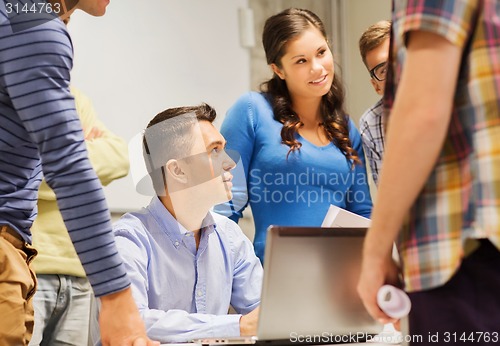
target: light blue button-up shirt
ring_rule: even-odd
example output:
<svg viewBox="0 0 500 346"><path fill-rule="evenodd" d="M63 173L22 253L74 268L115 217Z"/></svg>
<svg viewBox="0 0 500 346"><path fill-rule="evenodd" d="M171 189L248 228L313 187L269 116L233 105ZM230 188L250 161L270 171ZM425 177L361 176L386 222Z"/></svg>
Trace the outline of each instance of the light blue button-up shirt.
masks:
<svg viewBox="0 0 500 346"><path fill-rule="evenodd" d="M204 222L207 226L202 229L200 243L197 251L193 233L188 231L174 219L158 198L154 197L148 207L136 212L125 214L114 226L117 246L124 260L128 274L131 279L133 295L146 326L149 338L163 342L183 342L198 338L217 337L232 337L240 335L239 322L241 315L249 313L259 305L263 271L259 259L255 256L252 244L235 223L227 218L210 212ZM238 314L227 314L230 304Z"/></svg>

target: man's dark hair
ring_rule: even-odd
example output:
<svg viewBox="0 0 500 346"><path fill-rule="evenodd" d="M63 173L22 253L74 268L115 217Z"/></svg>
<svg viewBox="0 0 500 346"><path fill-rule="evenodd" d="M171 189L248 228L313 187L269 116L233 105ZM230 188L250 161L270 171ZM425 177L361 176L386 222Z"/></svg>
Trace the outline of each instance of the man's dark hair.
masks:
<svg viewBox="0 0 500 346"><path fill-rule="evenodd" d="M205 103L198 106L170 108L156 115L148 124L143 137L143 154L147 169L151 178L155 190L158 195L165 195L166 186L164 166L170 159L183 159L189 157L194 143L192 133L193 127L199 121L207 121L211 123L216 119L216 112L212 107Z"/></svg>

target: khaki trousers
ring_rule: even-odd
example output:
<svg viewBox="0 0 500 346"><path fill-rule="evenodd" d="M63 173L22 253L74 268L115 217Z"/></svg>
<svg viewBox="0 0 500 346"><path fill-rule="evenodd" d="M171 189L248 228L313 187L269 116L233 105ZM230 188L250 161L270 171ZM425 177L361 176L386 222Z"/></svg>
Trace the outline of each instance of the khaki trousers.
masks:
<svg viewBox="0 0 500 346"><path fill-rule="evenodd" d="M23 346L28 345L30 339L33 331L34 321L34 314L32 302L36 287L36 275L29 265L37 253L35 249L23 241L19 234L8 226L4 225L0 225L0 346Z"/></svg>

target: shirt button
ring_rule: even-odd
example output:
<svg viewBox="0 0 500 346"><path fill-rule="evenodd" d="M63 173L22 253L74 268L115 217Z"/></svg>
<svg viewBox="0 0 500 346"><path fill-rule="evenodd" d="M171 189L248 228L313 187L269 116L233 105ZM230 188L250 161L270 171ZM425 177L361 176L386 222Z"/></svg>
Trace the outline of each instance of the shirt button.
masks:
<svg viewBox="0 0 500 346"><path fill-rule="evenodd" d="M204 293L200 290L199 291L198 289L197 294L200 298L203 294Z"/></svg>
<svg viewBox="0 0 500 346"><path fill-rule="evenodd" d="M174 244L177 248L179 246L179 242L177 241L176 240Z"/></svg>

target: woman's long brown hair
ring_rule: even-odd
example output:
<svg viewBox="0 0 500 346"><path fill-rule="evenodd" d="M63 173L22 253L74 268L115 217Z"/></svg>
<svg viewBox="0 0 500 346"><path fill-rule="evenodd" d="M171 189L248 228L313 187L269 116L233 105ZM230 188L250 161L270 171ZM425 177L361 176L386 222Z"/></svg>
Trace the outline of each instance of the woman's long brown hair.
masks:
<svg viewBox="0 0 500 346"><path fill-rule="evenodd" d="M281 59L285 53L287 43L294 39L312 26L318 29L326 39L327 37L323 23L313 12L304 9L290 8L268 18L265 24L262 39L268 64L274 64L281 68ZM345 93L341 81L336 73L330 91L322 97L320 108L321 122L328 140L334 143L342 152L347 159L352 161L356 164L362 164L356 151L352 146L349 136L349 120L344 109L344 101ZM285 81L274 74L272 78L261 85L261 91L266 93L273 109L275 119L284 125L281 131L282 143L291 147L286 157L295 150L299 150L302 144L296 139L295 135L303 124L291 105L291 98Z"/></svg>

